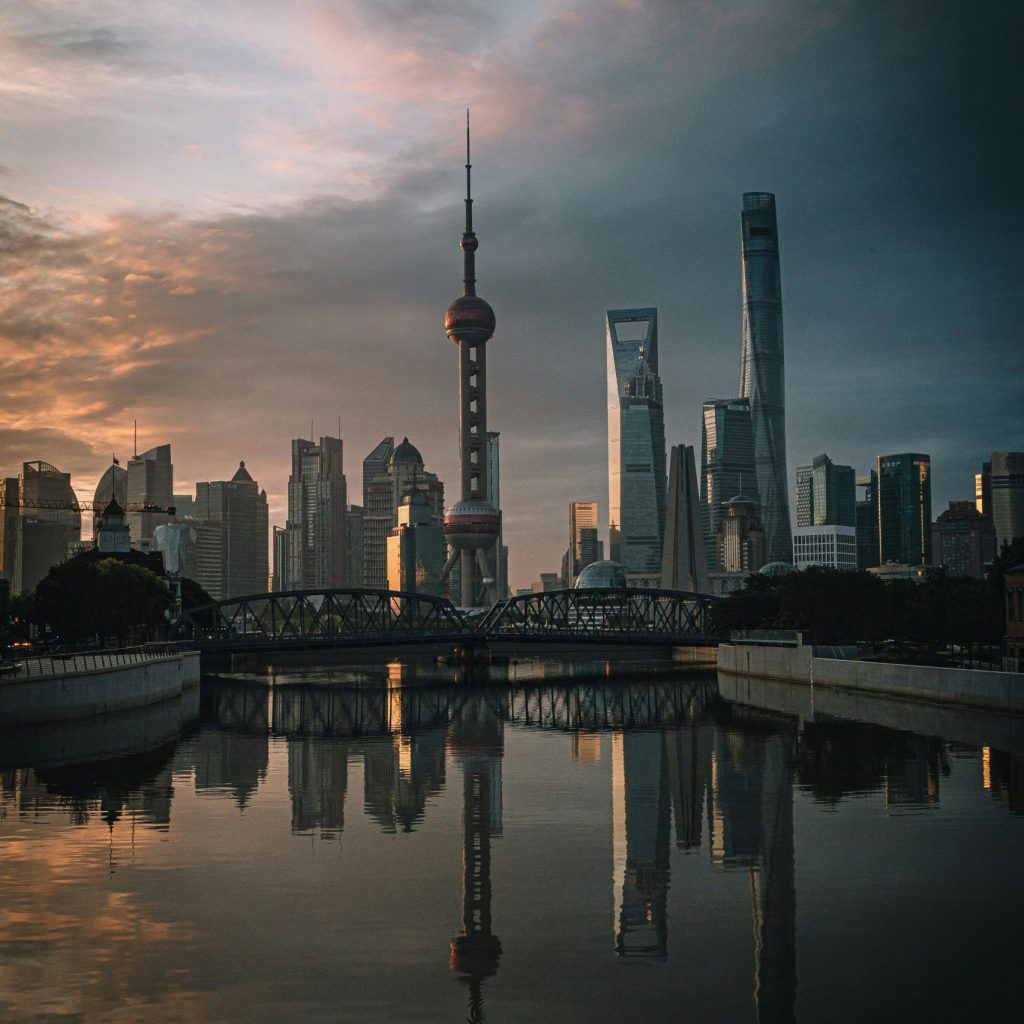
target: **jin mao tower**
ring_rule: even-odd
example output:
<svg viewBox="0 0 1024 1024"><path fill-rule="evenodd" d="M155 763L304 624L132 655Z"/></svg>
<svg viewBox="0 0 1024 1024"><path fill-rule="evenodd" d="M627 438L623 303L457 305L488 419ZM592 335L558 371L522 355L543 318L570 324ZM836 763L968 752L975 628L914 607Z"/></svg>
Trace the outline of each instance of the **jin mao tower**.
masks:
<svg viewBox="0 0 1024 1024"><path fill-rule="evenodd" d="M446 512L444 529L446 541L453 548L442 570L446 580L459 560L460 602L465 607L481 606L496 600L494 550L500 530L500 514L488 500L487 459L486 344L493 335L496 319L491 306L476 294L475 253L479 244L472 225L471 175L469 121L467 111L466 222L460 244L464 263L464 293L450 304L445 314L444 327L447 337L458 346L459 388L459 436L461 475L460 500Z"/></svg>

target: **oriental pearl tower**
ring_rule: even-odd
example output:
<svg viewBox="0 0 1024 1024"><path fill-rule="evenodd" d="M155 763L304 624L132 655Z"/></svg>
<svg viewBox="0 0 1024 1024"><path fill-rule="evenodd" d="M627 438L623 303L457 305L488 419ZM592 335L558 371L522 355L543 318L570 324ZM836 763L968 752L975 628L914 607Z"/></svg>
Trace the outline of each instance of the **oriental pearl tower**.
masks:
<svg viewBox="0 0 1024 1024"><path fill-rule="evenodd" d="M458 346L459 402L459 437L461 472L461 499L445 513L444 535L452 550L442 570L446 580L458 559L460 568L460 604L464 607L480 607L497 600L493 555L500 528L500 514L487 500L486 344L493 334L496 322L492 307L476 294L475 254L479 244L472 225L471 177L469 115L467 110L466 139L466 224L460 243L464 267L464 293L450 304L444 317L444 329L448 338Z"/></svg>

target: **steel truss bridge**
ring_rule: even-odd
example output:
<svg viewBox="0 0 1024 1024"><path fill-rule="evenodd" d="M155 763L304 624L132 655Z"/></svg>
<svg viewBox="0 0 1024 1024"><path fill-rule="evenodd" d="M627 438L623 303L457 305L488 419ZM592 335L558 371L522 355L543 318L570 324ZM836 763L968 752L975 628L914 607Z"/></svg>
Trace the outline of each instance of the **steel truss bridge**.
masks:
<svg viewBox="0 0 1024 1024"><path fill-rule="evenodd" d="M172 626L170 639L192 641L204 652L246 652L446 644L467 646L512 643L675 646L716 644L708 616L714 597L686 592L632 589L574 589L516 596L495 604L481 619L468 617L445 598L421 594L369 589L327 589L265 593L221 601L185 611Z"/></svg>

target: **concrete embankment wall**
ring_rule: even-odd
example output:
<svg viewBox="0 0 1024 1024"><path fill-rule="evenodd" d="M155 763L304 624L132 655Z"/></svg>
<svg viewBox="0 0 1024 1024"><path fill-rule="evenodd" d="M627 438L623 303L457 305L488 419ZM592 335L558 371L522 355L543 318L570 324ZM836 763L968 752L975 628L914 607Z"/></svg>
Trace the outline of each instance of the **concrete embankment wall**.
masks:
<svg viewBox="0 0 1024 1024"><path fill-rule="evenodd" d="M188 651L171 655L155 656L147 661L42 676L0 677L0 723L4 726L33 722L80 718L145 706L178 697L186 690L200 683L200 657L198 652Z"/></svg>
<svg viewBox="0 0 1024 1024"><path fill-rule="evenodd" d="M719 648L718 668L720 672L909 698L928 700L1003 711L1024 712L1024 674L882 663L814 657L812 647L801 644L794 646L763 646L751 644L722 644Z"/></svg>

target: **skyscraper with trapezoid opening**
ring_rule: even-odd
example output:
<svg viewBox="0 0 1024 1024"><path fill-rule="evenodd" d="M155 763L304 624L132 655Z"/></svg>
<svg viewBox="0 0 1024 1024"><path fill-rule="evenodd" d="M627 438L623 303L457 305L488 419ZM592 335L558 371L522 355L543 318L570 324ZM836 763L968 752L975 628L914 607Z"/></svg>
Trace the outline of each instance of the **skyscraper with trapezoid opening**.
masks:
<svg viewBox="0 0 1024 1024"><path fill-rule="evenodd" d="M628 573L661 576L662 544L665 528L666 456L662 390L658 367L657 309L651 308L608 310L606 323L607 360L608 459L610 559L622 562Z"/></svg>

